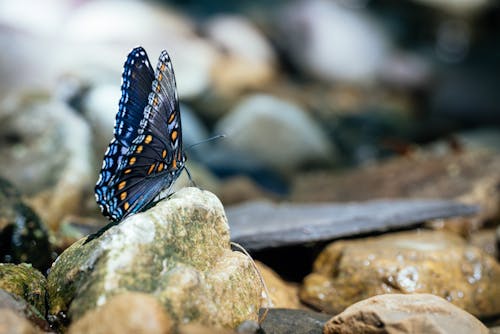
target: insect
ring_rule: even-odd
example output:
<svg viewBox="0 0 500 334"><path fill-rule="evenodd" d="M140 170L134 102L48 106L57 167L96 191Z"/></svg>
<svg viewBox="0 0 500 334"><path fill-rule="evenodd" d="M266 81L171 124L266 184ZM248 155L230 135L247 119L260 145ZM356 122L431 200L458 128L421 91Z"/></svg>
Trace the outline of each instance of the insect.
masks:
<svg viewBox="0 0 500 334"><path fill-rule="evenodd" d="M140 46L130 52L125 63L122 77L121 96L114 129L114 136L106 151L97 183L95 187L95 197L103 215L110 219L111 223L93 235L89 236L85 243L99 236L112 226L117 224L129 215L139 212L154 202L166 196L171 186L185 167L186 157L182 148L182 134L179 104L173 68L169 55L165 50L161 52L156 70L152 68L145 50Z"/></svg>

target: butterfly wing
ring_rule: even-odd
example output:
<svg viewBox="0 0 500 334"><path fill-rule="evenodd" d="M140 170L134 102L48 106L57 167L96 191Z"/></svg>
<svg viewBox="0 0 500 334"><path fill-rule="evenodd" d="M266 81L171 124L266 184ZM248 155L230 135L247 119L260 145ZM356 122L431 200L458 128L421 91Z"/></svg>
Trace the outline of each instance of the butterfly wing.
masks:
<svg viewBox="0 0 500 334"><path fill-rule="evenodd" d="M185 159L182 150L181 125L178 99L174 74L170 58L164 50L160 57L155 74L150 85L149 95L145 96L143 85L150 78L145 71L136 71L136 75L124 78L124 85L121 103L115 126L115 138L110 144L104 160L99 182L96 187L96 197L104 215L108 217L114 222L118 222L130 214L138 212L154 200L161 191L171 185L182 171ZM136 110L142 105L138 98L144 98L144 108L139 118ZM123 112L122 103L127 103L130 108ZM124 75L128 72L129 58L125 66ZM135 89L134 84L138 84L140 89ZM135 139L129 141L135 132Z"/></svg>

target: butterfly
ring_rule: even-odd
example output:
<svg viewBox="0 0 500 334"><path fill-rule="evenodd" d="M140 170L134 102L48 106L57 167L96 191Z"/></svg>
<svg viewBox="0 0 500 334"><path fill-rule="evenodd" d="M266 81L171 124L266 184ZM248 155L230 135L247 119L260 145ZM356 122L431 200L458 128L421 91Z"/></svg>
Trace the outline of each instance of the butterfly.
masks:
<svg viewBox="0 0 500 334"><path fill-rule="evenodd" d="M112 221L98 232L88 237L86 242L96 238L109 228L131 215L143 210L153 203L163 198L185 167L186 157L182 148L182 131L179 104L174 73L170 57L165 50L161 52L156 70L152 68L145 50L139 46L130 52L124 65L119 106L114 129L114 137L106 150L98 180L95 187L95 197L103 215Z"/></svg>

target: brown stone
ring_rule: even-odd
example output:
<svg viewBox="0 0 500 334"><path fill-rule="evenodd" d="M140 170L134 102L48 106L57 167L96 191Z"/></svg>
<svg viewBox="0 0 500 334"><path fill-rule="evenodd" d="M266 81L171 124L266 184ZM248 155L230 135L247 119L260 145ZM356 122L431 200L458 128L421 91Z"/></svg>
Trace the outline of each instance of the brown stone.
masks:
<svg viewBox="0 0 500 334"><path fill-rule="evenodd" d="M474 246L470 246L459 236L444 232L423 230L390 234L377 237L333 242L319 255L314 264L314 272L305 278L300 294L301 300L329 313L337 314L353 303L376 295L388 293L431 293L442 297L456 305L477 316L487 316L500 313L500 266L493 258Z"/></svg>
<svg viewBox="0 0 500 334"><path fill-rule="evenodd" d="M165 311L160 303L152 296L142 293L129 292L115 296L102 306L88 312L81 318L70 326L68 333L72 334L87 333L102 334L113 333L135 333L162 334L173 333L173 321Z"/></svg>
<svg viewBox="0 0 500 334"><path fill-rule="evenodd" d="M23 317L14 311L9 309L0 309L0 334L38 334L43 332L30 323L27 319Z"/></svg>
<svg viewBox="0 0 500 334"><path fill-rule="evenodd" d="M191 323L192 324L187 324L178 326L177 334L227 334L236 333L233 331L228 329L214 328L207 327L203 325L199 324Z"/></svg>
<svg viewBox="0 0 500 334"><path fill-rule="evenodd" d="M264 290L262 297L262 307L284 308L295 309L303 308L298 297L298 287L294 284L286 282L274 271L263 263L256 261L256 264L267 286L272 303L270 306Z"/></svg>
<svg viewBox="0 0 500 334"><path fill-rule="evenodd" d="M441 298L430 294L387 294L370 298L354 304L325 324L324 334L347 334L351 333L378 334L406 334L410 333L443 334L447 333L456 334L482 333L487 334L488 330L482 323L473 316Z"/></svg>
<svg viewBox="0 0 500 334"><path fill-rule="evenodd" d="M325 201L345 202L371 200L378 198L437 198L454 199L469 204L479 204L482 212L472 218L461 219L468 227L463 228L475 228L485 220L490 219L499 215L500 192L498 186L500 182L500 174L497 169L500 164L500 156L489 151L475 150L468 150L458 153L438 154L426 152L417 152L411 155L390 159L382 163L366 166L344 173L314 173L298 175L294 184L291 197L294 201L312 201L316 202Z"/></svg>

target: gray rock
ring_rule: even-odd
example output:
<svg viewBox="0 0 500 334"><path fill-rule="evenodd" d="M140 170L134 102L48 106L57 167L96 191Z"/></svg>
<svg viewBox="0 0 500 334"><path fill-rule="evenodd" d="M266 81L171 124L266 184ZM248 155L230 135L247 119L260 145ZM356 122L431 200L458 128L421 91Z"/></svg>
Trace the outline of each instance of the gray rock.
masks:
<svg viewBox="0 0 500 334"><path fill-rule="evenodd" d="M266 317L261 326L263 333L270 334L300 333L303 334L322 334L324 325L332 317L329 315L311 311L274 308L270 308ZM263 312L261 309L261 316Z"/></svg>
<svg viewBox="0 0 500 334"><path fill-rule="evenodd" d="M81 210L83 198L89 195L89 187L94 181L95 175L91 151L91 135L89 127L82 118L66 105L60 102L42 97L25 96L4 102L0 119L0 131L6 140L0 141L0 154L3 158L0 162L0 174L16 185L21 191L32 198L31 205L49 227L56 229L62 217L70 213L75 213Z"/></svg>
<svg viewBox="0 0 500 334"><path fill-rule="evenodd" d="M234 15L220 15L209 20L204 30L212 41L225 52L218 62L213 72L215 90L223 95L236 95L246 89L258 89L266 85L276 75L276 56L273 49L268 41L252 22L242 16Z"/></svg>
<svg viewBox="0 0 500 334"><path fill-rule="evenodd" d="M360 11L352 10L342 6L339 2L322 0L294 2L280 13L280 39L297 66L304 71L320 79L332 82L343 81L362 83L368 83L373 81L382 68L390 50L390 44L380 25L371 18Z"/></svg>
<svg viewBox="0 0 500 334"><path fill-rule="evenodd" d="M109 298L124 291L138 291L153 295L166 309L171 317L178 322L199 322L209 326L234 328L247 319L256 320L260 303L261 285L257 275L249 259L241 253L231 251L227 221L221 202L211 193L194 188L185 188L145 212L134 215L108 230L99 238L84 245L82 240L72 245L55 262L48 277L49 301L49 313L55 315L68 312L73 321L81 318L84 313L106 303Z"/></svg>
<svg viewBox="0 0 500 334"><path fill-rule="evenodd" d="M387 294L373 297L359 302L349 307L345 311L331 319L326 325L323 333L327 334L340 333L348 334L352 333L379 334L419 333L440 334L462 334L477 333L488 334L488 329L475 317L441 298L430 294L413 294L409 295L399 294Z"/></svg>
<svg viewBox="0 0 500 334"><path fill-rule="evenodd" d="M226 209L231 231L232 240L241 244L248 249L255 250L318 241L322 241L372 232L377 232L414 226L427 220L472 214L478 211L477 207L462 204L450 201L438 200L378 200L357 203L341 204L283 204L277 205L267 202L252 202Z"/></svg>
<svg viewBox="0 0 500 334"><path fill-rule="evenodd" d="M259 161L280 171L289 171L312 161L331 161L335 154L334 149L320 126L300 107L288 101L268 95L259 94L251 96L244 100L216 125L215 133L226 134L227 138L221 144L229 149L245 153L252 159Z"/></svg>

